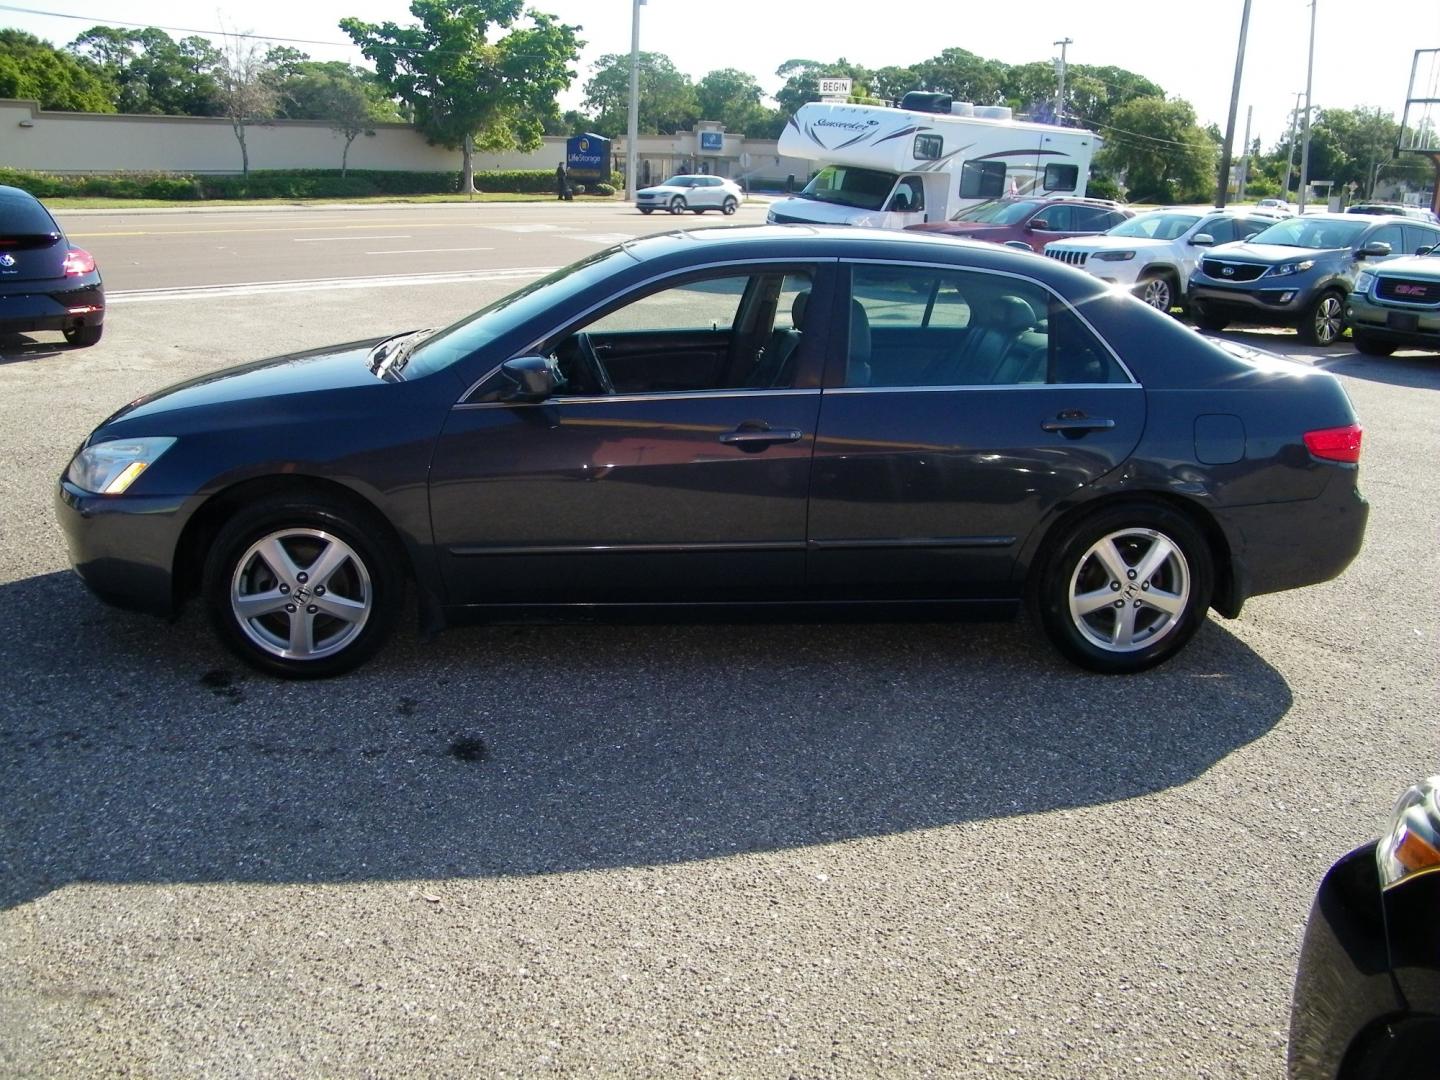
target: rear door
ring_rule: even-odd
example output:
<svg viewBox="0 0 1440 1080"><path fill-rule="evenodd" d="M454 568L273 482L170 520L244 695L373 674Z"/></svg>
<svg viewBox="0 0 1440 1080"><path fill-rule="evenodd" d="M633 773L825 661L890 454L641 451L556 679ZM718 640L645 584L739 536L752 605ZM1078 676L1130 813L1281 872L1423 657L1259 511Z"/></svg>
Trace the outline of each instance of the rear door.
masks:
<svg viewBox="0 0 1440 1080"><path fill-rule="evenodd" d="M64 265L68 249L61 230L45 208L29 196L0 193L0 287L17 283L44 282L65 278Z"/></svg>
<svg viewBox="0 0 1440 1080"><path fill-rule="evenodd" d="M1019 545L1051 509L1122 464L1139 441L1145 421L1145 393L1075 312L1037 283L1023 278L948 267L931 269L858 263L851 268L850 334L827 370L812 473L809 525L809 590L820 599L991 598L1012 596L1011 574ZM886 329L905 317L904 333Z"/></svg>

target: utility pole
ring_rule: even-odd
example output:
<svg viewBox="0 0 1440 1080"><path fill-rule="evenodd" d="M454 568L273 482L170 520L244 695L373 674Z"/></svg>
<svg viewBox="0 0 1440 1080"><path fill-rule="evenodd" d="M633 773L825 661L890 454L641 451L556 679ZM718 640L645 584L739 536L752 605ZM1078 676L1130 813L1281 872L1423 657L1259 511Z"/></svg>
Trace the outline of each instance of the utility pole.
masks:
<svg viewBox="0 0 1440 1080"><path fill-rule="evenodd" d="M1287 164L1282 189L1282 197L1288 204L1289 196L1289 183L1292 171L1296 136L1296 128L1299 122L1300 112L1300 103L1304 92L1297 92L1295 107L1292 113L1292 123L1287 148Z"/></svg>
<svg viewBox="0 0 1440 1080"><path fill-rule="evenodd" d="M1251 149L1250 136L1253 117L1253 105L1247 107L1247 116L1241 163L1239 187L1237 197L1237 201L1243 202L1245 198L1245 193L1250 165L1251 155Z"/></svg>
<svg viewBox="0 0 1440 1080"><path fill-rule="evenodd" d="M1052 43L1061 47L1061 53L1058 64L1057 79L1057 93L1055 106L1056 124L1063 126L1065 94L1066 60L1066 49L1068 45L1073 43L1073 39L1067 38Z"/></svg>
<svg viewBox="0 0 1440 1080"><path fill-rule="evenodd" d="M1305 210L1309 177L1309 156L1311 136L1310 128L1311 124L1313 65L1317 0L1311 0L1311 21L1309 45L1309 58L1307 68L1307 81L1305 95L1305 111L1303 121L1303 134L1300 185L1298 196L1299 213L1303 214Z"/></svg>
<svg viewBox="0 0 1440 1080"><path fill-rule="evenodd" d="M1227 124L1220 164L1217 206L1223 208L1227 202L1234 133L1242 75L1251 4L1251 0L1245 0L1243 10Z"/></svg>
<svg viewBox="0 0 1440 1080"><path fill-rule="evenodd" d="M633 0L632 33L629 101L627 133L626 201L635 202L637 166L639 71L640 7L646 0Z"/></svg>

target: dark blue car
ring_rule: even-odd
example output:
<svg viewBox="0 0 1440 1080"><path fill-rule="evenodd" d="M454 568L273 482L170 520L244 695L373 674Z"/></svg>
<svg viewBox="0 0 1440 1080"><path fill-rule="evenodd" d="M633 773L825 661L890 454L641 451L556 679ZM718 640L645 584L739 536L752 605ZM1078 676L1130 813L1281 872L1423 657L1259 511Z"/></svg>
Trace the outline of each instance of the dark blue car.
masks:
<svg viewBox="0 0 1440 1080"><path fill-rule="evenodd" d="M1359 550L1368 510L1356 487L1361 432L1345 392L1332 376L1248 350L1225 349L1083 273L1026 253L923 235L792 226L703 230L654 236L612 248L540 280L450 327L278 357L183 384L128 404L93 432L60 479L57 507L76 569L100 596L122 605L168 616L191 593L205 596L224 641L255 666L290 677L337 674L370 656L393 626L407 581L417 589L426 626L539 612L590 617L603 610L790 609L811 618L842 610L1006 613L1028 598L1052 642L1071 660L1103 672L1139 671L1176 653L1213 608L1234 617L1247 596L1323 581L1341 572Z"/></svg>
<svg viewBox="0 0 1440 1080"><path fill-rule="evenodd" d="M30 194L17 188L0 185L0 334L58 330L72 346L85 347L98 343L102 336L105 311L104 287L94 259L87 251L71 244L48 210Z"/></svg>

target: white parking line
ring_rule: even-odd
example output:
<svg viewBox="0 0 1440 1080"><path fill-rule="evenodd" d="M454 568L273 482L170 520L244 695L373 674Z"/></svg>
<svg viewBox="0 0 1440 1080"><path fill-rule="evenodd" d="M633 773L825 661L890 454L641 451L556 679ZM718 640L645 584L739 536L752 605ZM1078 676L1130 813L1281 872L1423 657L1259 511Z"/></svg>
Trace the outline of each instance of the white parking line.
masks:
<svg viewBox="0 0 1440 1080"><path fill-rule="evenodd" d="M293 242L301 243L318 242L351 241L364 241L368 242L378 239L406 239L411 238L411 234L391 234L389 235L341 236L329 237L300 237L292 238Z"/></svg>
<svg viewBox="0 0 1440 1080"><path fill-rule="evenodd" d="M493 281L526 281L554 271L557 266L505 268L486 270L342 278L309 279L120 291L107 293L108 305L174 301L282 293L412 286L416 287L458 283Z"/></svg>
<svg viewBox="0 0 1440 1080"><path fill-rule="evenodd" d="M403 254L420 253L457 252L490 251L495 249L491 247L459 247L454 248L410 249L397 249L366 251L365 255Z"/></svg>

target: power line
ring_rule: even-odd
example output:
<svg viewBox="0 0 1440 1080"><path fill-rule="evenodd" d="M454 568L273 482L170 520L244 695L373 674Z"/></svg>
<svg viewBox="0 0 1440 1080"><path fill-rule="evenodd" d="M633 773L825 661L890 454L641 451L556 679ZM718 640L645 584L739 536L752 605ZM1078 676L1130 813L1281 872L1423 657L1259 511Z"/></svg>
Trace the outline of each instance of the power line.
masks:
<svg viewBox="0 0 1440 1080"><path fill-rule="evenodd" d="M89 22L93 25L165 30L169 32L261 40L266 41L329 46L333 47L356 48L355 44L250 33L232 32L221 30L170 26L152 23L140 23L101 17L64 13L0 4L0 11L19 13Z"/></svg>

